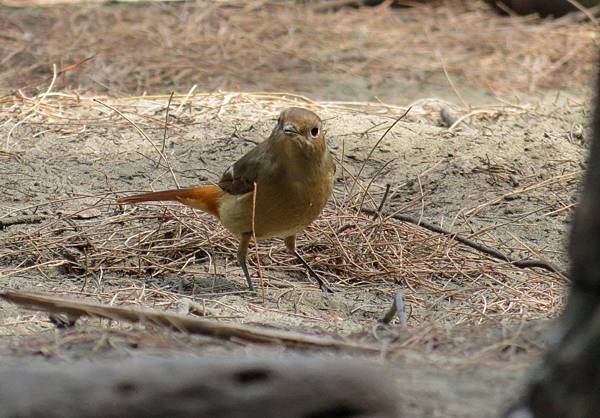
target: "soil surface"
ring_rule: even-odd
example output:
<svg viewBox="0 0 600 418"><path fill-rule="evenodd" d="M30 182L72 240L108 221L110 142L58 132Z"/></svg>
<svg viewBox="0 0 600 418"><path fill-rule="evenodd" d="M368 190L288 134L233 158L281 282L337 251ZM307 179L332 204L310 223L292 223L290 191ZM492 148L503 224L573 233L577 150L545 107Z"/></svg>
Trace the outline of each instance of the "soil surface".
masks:
<svg viewBox="0 0 600 418"><path fill-rule="evenodd" d="M534 259L552 263L560 271L568 270L567 233L585 163L589 99L586 78L570 88L552 86L529 93L516 104L497 101L485 90L458 76L449 86L443 73L436 73L440 85L411 83L411 93L391 101L396 105L347 103L351 96L370 101L376 95L359 87L360 95L348 87L352 79L365 81L362 75L327 81L327 94L309 88L311 77L328 75L318 67L299 87L292 82L286 90L308 94L311 99L291 94L212 93L187 95L183 89L169 102L168 87L158 96L116 98L87 86L82 97L66 86L31 98L24 94L5 95L0 105L6 118L0 129L0 225L10 219L24 221L0 229L0 287L44 292L76 300L188 313L190 300L202 307L209 318L339 338L379 348L376 354L341 350L303 350L307 355L351 357L387 365L396 380L404 417L494 417L514 401L546 345L546 332L563 305L568 279L559 273L538 269L518 268L440 234L384 216L399 213L434 224L520 260ZM260 290L257 296L247 293L242 273L235 263L236 240L208 216L171 203L118 208L113 199L133 192L164 189L216 181L228 166L268 135L281 109L293 105L311 108L325 121L327 141L338 165L334 197L321 218L298 239L299 249L332 284L335 294L323 294L277 240L262 242L250 256L251 273ZM163 354L282 356L298 350L179 334L156 327L82 318L73 328L57 329L47 315L0 302L0 353L15 361L40 357L54 361ZM405 295L407 323L379 324L398 289ZM384 221L360 213L360 207L377 209L387 185L391 185L382 209ZM19 10L30 22L40 18L33 11ZM360 260L369 243L376 246L362 265ZM478 107L466 107L455 95L457 87L466 101ZM410 107L410 111L385 135L387 129ZM16 84L13 72L3 79ZM2 11L4 20L16 11ZM167 110L169 125L165 134L164 122ZM105 16L101 6L94 12Z"/></svg>

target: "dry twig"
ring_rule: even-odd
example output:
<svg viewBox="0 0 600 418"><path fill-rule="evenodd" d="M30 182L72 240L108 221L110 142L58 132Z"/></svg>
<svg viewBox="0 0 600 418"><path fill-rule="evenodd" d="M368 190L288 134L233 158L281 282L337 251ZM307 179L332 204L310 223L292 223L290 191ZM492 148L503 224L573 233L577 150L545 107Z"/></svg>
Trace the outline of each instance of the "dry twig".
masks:
<svg viewBox="0 0 600 418"><path fill-rule="evenodd" d="M0 218L0 230L1 230L13 225L28 224L34 224L42 222L46 217L39 215L24 215L22 216L14 216L6 218Z"/></svg>

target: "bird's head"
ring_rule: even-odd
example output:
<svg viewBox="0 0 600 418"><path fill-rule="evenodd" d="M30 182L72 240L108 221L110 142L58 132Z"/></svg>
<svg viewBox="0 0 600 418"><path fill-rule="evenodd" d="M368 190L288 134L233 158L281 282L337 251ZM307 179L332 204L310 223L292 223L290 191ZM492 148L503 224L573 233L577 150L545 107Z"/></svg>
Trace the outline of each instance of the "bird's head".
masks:
<svg viewBox="0 0 600 418"><path fill-rule="evenodd" d="M279 141L293 141L306 150L319 150L324 149L325 143L321 119L313 112L306 109L295 107L284 109L280 114L277 124L274 129L272 136L276 136Z"/></svg>

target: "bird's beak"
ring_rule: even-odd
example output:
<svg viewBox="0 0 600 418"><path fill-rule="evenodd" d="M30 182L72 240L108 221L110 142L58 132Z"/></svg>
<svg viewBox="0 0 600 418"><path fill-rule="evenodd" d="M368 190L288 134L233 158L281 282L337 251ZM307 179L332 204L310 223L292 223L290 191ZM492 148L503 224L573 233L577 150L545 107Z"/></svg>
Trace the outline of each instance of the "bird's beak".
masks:
<svg viewBox="0 0 600 418"><path fill-rule="evenodd" d="M287 134L298 134L298 132L295 127L292 123L291 123L288 122L283 125L283 132Z"/></svg>

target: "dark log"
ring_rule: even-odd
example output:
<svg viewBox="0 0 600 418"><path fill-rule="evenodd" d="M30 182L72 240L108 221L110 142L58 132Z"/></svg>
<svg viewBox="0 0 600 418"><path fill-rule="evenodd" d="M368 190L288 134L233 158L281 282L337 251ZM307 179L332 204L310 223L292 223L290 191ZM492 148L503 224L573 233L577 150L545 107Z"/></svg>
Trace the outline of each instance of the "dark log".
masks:
<svg viewBox="0 0 600 418"><path fill-rule="evenodd" d="M537 369L521 404L512 409L506 416L515 417L590 418L600 416L600 63L593 119L593 136L584 187L575 216L570 238L571 279L572 284L566 308L555 330L549 350L545 357L541 366Z"/></svg>
<svg viewBox="0 0 600 418"><path fill-rule="evenodd" d="M155 417L234 418L388 418L399 417L393 384L388 376L374 368L348 361L316 359L297 357L282 359L181 358L177 359L148 358L68 364L31 363L0 367L0 416L7 418L151 418Z"/></svg>
<svg viewBox="0 0 600 418"><path fill-rule="evenodd" d="M566 0L487 0L487 2L493 5L498 11L505 12L506 10L510 10L518 14L523 15L538 13L542 16L553 16L558 17L578 10L578 8L570 2ZM600 4L600 0L578 0L579 5L585 8L589 8Z"/></svg>

